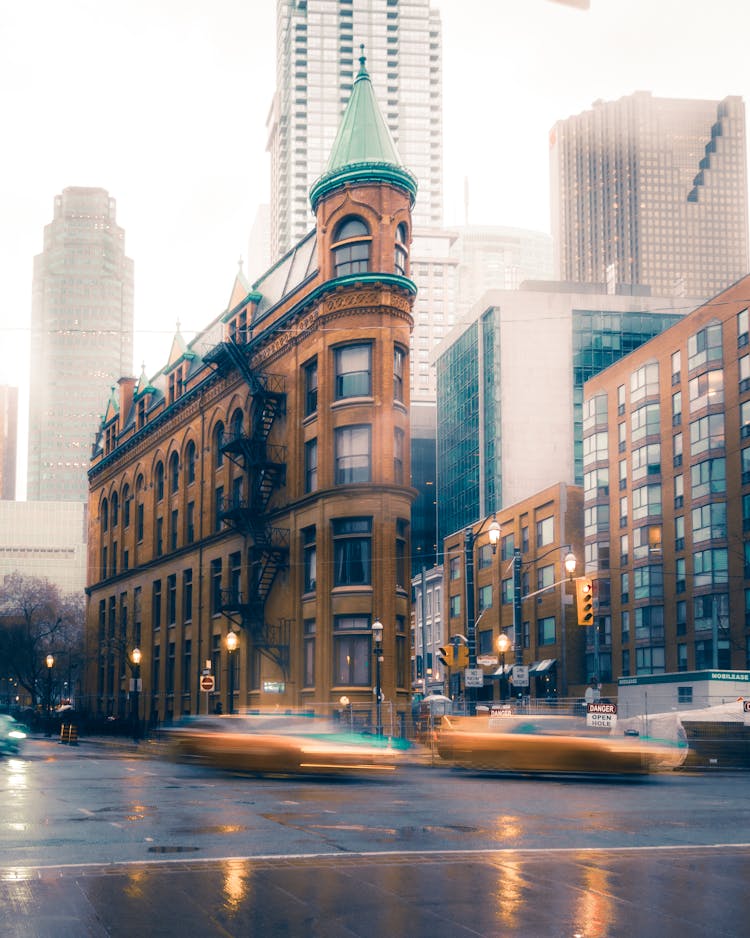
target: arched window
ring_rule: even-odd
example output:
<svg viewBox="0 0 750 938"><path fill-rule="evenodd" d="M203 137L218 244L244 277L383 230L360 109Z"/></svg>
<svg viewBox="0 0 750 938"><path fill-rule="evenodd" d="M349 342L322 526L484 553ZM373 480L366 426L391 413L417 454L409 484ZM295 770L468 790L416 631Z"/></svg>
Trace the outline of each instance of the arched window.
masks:
<svg viewBox="0 0 750 938"><path fill-rule="evenodd" d="M161 461L157 463L155 470L155 479L156 497L158 501L162 500L164 496L164 467Z"/></svg>
<svg viewBox="0 0 750 938"><path fill-rule="evenodd" d="M130 521L130 490L129 485L125 484L122 491L123 526L126 528L129 527Z"/></svg>
<svg viewBox="0 0 750 938"><path fill-rule="evenodd" d="M332 249L333 256L334 276L338 277L367 271L369 267L370 243L370 230L362 219L355 217L350 217L340 223L334 233Z"/></svg>
<svg viewBox="0 0 750 938"><path fill-rule="evenodd" d="M170 492L173 494L177 492L179 488L179 458L177 452L173 452L170 457L169 466Z"/></svg>
<svg viewBox="0 0 750 938"><path fill-rule="evenodd" d="M119 500L117 492L114 492L111 497L111 523L113 528L117 526L119 522Z"/></svg>
<svg viewBox="0 0 750 938"><path fill-rule="evenodd" d="M143 540L144 532L144 505L143 501L145 484L143 475L138 475L136 482L136 538L139 543Z"/></svg>
<svg viewBox="0 0 750 938"><path fill-rule="evenodd" d="M101 514L100 512L102 531L105 532L108 530L109 520L109 506L106 498L102 501L101 510Z"/></svg>
<svg viewBox="0 0 750 938"><path fill-rule="evenodd" d="M402 223L397 226L396 233L395 255L394 264L396 274L406 276L407 258L407 239L408 237L406 225Z"/></svg>
<svg viewBox="0 0 750 938"><path fill-rule="evenodd" d="M188 444L186 450L186 464L187 482L190 484L195 482L196 464L196 448L195 443L191 440Z"/></svg>
<svg viewBox="0 0 750 938"><path fill-rule="evenodd" d="M223 448L225 440L224 424L220 421L216 426L214 432L214 441L215 463L216 468L218 469L222 467L224 463L224 457Z"/></svg>
<svg viewBox="0 0 750 938"><path fill-rule="evenodd" d="M241 438L243 433L243 411L239 408L235 410L232 416L231 423L231 440L237 440Z"/></svg>

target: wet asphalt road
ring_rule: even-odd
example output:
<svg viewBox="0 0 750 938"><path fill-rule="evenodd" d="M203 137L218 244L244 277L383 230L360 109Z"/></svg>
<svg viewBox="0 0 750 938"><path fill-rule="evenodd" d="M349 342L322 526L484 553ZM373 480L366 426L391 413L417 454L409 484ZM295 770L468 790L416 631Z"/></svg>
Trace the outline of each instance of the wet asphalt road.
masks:
<svg viewBox="0 0 750 938"><path fill-rule="evenodd" d="M0 936L132 936L310 936L556 936L745 935L750 909L746 886L750 872L750 775L668 775L642 781L486 778L439 767L413 767L386 781L316 781L245 778L153 758L122 753L83 743L77 750L46 740L31 740L25 759L0 762Z"/></svg>

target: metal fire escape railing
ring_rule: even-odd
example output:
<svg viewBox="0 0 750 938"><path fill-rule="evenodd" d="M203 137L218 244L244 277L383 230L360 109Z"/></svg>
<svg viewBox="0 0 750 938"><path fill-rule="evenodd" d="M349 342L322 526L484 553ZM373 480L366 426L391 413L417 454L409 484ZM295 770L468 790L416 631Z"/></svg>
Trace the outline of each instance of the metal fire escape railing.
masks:
<svg viewBox="0 0 750 938"><path fill-rule="evenodd" d="M222 591L222 612L248 632L255 647L277 664L286 680L289 675L290 620L282 620L277 624L267 623L265 617L265 605L277 573L288 564L289 548L289 530L271 526L267 517L268 504L274 491L286 482L286 447L268 443L268 436L276 418L285 414L286 397L283 376L258 373L250 367L245 347L232 342L223 342L211 349L204 359L220 371L237 370L250 387L252 394L250 433L235 433L222 444L222 452L244 470L247 496L225 498L221 507L221 520L244 536L249 543L248 594L243 594L237 589Z"/></svg>

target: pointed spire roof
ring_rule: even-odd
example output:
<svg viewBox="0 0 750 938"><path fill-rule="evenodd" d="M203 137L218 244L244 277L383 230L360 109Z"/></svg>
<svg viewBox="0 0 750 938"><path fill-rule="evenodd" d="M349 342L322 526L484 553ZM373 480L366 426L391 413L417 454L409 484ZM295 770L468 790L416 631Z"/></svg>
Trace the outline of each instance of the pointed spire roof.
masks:
<svg viewBox="0 0 750 938"><path fill-rule="evenodd" d="M155 393L155 388L147 377L145 370L145 362L143 362L141 374L138 380L136 388L134 392L134 399L146 393Z"/></svg>
<svg viewBox="0 0 750 938"><path fill-rule="evenodd" d="M353 85L351 94L335 139L324 174L313 185L310 192L310 199L314 212L319 198L349 181L383 181L392 183L408 191L413 205L417 189L416 179L402 164L394 141L380 111L365 63L364 46L361 45L360 68Z"/></svg>
<svg viewBox="0 0 750 938"><path fill-rule="evenodd" d="M183 357L187 349L187 345L180 331L181 324L178 318L176 325L176 329L169 355L168 362L168 366L173 364Z"/></svg>
<svg viewBox="0 0 750 938"><path fill-rule="evenodd" d="M115 386L111 386L110 393L102 420L103 424L107 424L111 420L119 413L119 401L115 390Z"/></svg>

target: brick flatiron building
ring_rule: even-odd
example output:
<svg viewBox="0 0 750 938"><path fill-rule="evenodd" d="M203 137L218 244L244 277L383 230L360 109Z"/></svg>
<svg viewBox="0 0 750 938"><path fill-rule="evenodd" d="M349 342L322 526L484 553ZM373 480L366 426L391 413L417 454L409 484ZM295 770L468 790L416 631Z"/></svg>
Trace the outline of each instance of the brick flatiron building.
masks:
<svg viewBox="0 0 750 938"><path fill-rule="evenodd" d="M140 720L166 721L189 713L282 706L329 712L346 696L356 722L374 722L376 656L380 664L384 726L405 720L410 700L409 598L410 510L415 493L409 484L409 343L415 287L410 278L411 211L417 191L414 176L404 168L378 108L363 57L326 169L309 191L316 227L252 286L239 274L228 309L188 346L177 333L165 368L154 377L123 378L107 405L91 463L87 639L88 644L87 705L92 713L127 717L137 705ZM381 654L374 654L373 622L383 623ZM226 646L230 631L238 637L236 652ZM133 664L133 649L140 650L140 664Z"/></svg>

